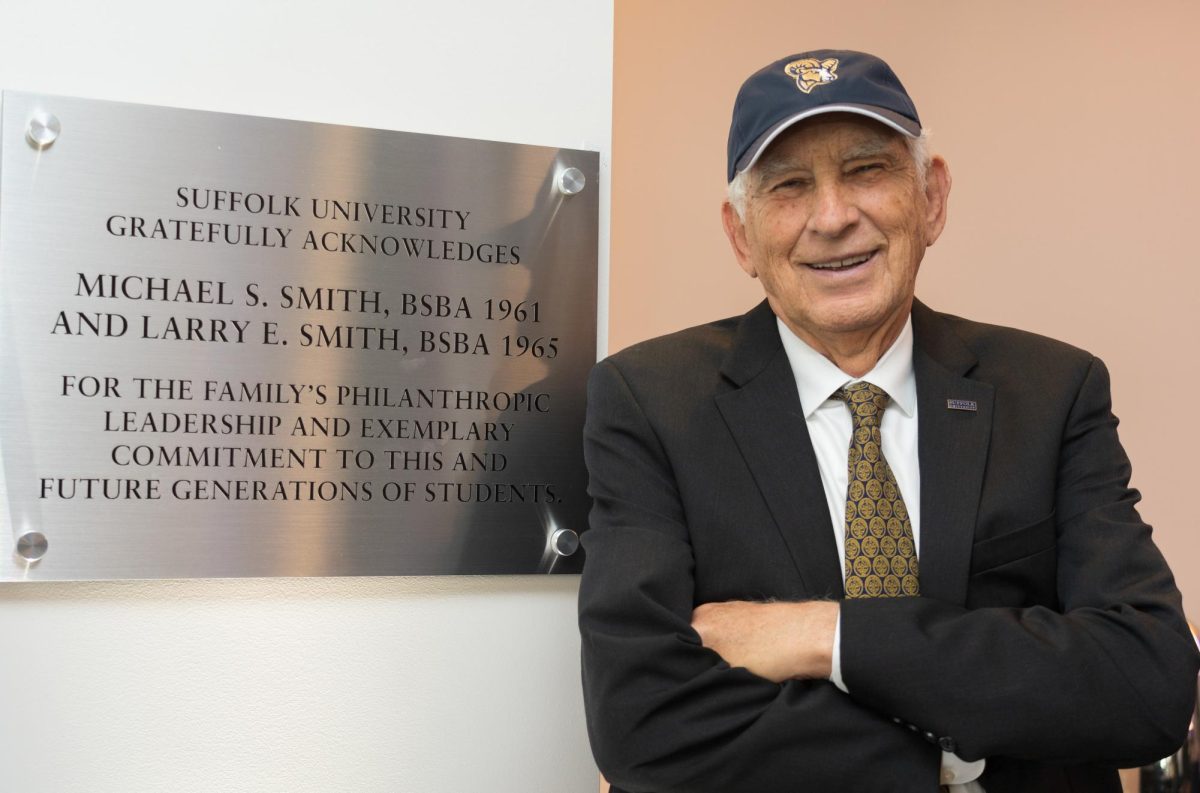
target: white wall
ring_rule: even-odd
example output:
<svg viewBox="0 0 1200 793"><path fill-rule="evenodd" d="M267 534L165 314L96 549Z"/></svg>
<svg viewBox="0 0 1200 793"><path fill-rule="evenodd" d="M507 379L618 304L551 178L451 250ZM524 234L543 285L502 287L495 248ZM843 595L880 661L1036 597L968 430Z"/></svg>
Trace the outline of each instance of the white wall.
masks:
<svg viewBox="0 0 1200 793"><path fill-rule="evenodd" d="M577 577L449 577L0 584L0 791L25 793L352 792L574 791L595 789L595 777L582 720L574 607ZM601 151L601 316L607 291L608 190L612 57L612 0L469 0L411 3L362 0L208 0L197 2L64 0L47 6L0 0L0 88L566 147Z"/></svg>

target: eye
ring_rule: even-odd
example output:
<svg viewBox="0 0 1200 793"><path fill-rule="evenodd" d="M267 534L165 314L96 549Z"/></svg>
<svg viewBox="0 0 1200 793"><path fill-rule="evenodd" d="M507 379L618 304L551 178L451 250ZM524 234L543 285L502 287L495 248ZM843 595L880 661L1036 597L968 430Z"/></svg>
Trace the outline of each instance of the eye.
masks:
<svg viewBox="0 0 1200 793"><path fill-rule="evenodd" d="M802 189L807 186L808 181L802 177L790 177L781 179L772 185L771 190L773 192Z"/></svg>
<svg viewBox="0 0 1200 793"><path fill-rule="evenodd" d="M873 163L867 163L855 166L850 171L851 174L866 174L882 170L884 167L883 163L875 162Z"/></svg>

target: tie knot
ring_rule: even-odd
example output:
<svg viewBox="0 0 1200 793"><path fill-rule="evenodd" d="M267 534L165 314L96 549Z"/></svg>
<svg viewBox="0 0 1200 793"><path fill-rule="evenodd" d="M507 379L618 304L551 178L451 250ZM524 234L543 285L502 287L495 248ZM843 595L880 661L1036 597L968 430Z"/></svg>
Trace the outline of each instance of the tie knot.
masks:
<svg viewBox="0 0 1200 793"><path fill-rule="evenodd" d="M890 397L884 390L866 381L861 381L846 386L840 389L834 394L834 398L844 401L850 409L853 425L857 427L864 423L877 424L883 412L890 403Z"/></svg>

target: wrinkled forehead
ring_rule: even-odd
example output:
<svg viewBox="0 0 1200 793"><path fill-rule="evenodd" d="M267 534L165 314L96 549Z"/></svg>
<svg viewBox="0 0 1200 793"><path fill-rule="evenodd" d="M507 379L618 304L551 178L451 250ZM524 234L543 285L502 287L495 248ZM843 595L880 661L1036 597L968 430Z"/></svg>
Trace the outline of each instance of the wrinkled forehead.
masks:
<svg viewBox="0 0 1200 793"><path fill-rule="evenodd" d="M802 121L787 130L769 145L755 166L763 172L792 164L800 164L820 158L832 157L844 160L887 154L898 157L909 157L909 151L902 134L883 124L855 114L845 113L829 113Z"/></svg>

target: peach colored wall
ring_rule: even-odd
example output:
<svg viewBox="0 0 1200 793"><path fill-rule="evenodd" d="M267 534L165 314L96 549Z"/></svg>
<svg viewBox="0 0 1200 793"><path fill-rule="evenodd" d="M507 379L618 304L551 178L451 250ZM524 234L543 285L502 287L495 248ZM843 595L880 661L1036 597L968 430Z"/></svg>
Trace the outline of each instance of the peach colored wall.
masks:
<svg viewBox="0 0 1200 793"><path fill-rule="evenodd" d="M728 2L616 0L610 327L610 350L678 328L742 312L760 299L760 288L737 268L720 229L717 211L724 191L725 139L732 100L741 79L769 61L800 50L824 47L863 49L890 61L905 83L955 178L947 231L925 259L917 295L938 309L1055 336L1102 356L1113 372L1115 410L1122 418L1122 438L1135 464L1134 483L1145 495L1141 513L1157 527L1155 537L1176 571L1193 622L1200 621L1200 539L1189 499L1197 497L1194 451L1200 443L1195 409L1182 394L1200 389L1197 345L1200 340L1200 145L1200 70L1196 58L1200 3L1164 0L1135 4L1092 0L986 3L928 0L803 3L763 0Z"/></svg>

